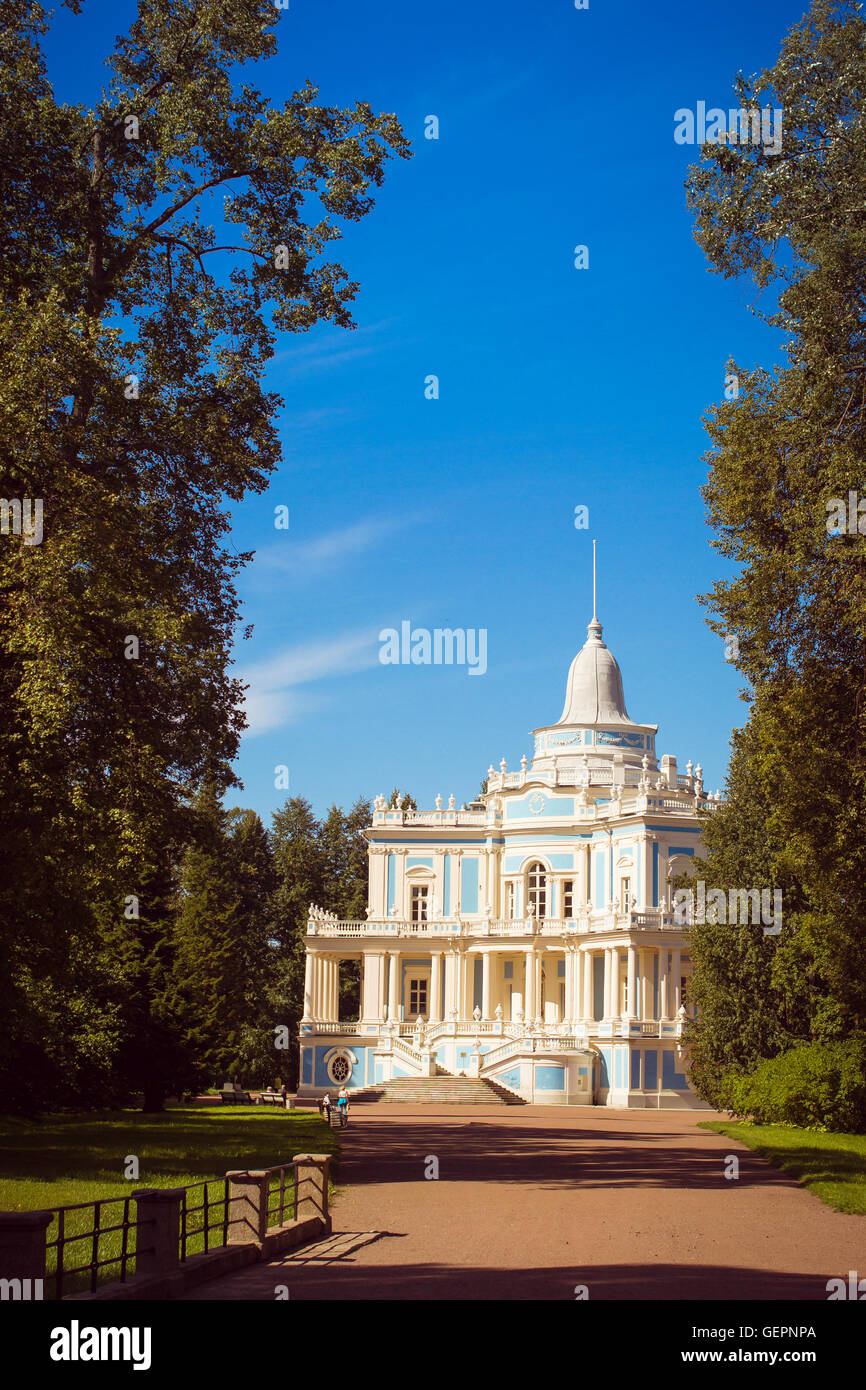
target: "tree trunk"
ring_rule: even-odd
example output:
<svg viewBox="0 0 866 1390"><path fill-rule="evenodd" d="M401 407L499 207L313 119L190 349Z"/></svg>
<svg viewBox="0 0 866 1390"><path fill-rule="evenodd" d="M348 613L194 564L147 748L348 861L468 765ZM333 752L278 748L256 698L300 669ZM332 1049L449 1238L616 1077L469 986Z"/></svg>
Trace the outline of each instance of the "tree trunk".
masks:
<svg viewBox="0 0 866 1390"><path fill-rule="evenodd" d="M154 1082L145 1085L142 1109L142 1113L160 1113L164 1111L165 1088L162 1084Z"/></svg>

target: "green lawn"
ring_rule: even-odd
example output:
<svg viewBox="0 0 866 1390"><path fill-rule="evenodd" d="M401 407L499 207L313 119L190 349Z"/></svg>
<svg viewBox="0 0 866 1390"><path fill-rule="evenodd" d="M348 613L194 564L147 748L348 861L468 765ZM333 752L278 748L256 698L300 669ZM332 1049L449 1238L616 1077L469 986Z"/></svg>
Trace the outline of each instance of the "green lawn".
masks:
<svg viewBox="0 0 866 1390"><path fill-rule="evenodd" d="M741 1142L796 1179L825 1203L838 1211L866 1215L866 1135L827 1133L784 1125L760 1125L749 1122L728 1122L706 1121L701 1126Z"/></svg>
<svg viewBox="0 0 866 1390"><path fill-rule="evenodd" d="M230 1169L274 1167L303 1152L337 1153L337 1137L317 1114L257 1107L175 1106L156 1116L127 1111L47 1117L35 1122L0 1118L0 1210L8 1211L58 1207L105 1198L125 1197L136 1188L180 1186L220 1178ZM209 1220L218 1227L209 1244L220 1244L218 1229L224 1209L222 1182L208 1182L208 1200L216 1204ZM120 1233L109 1233L100 1240L99 1259L114 1258L120 1251ZM64 1263L68 1267L90 1258L90 1242L82 1240L71 1246ZM200 1215L191 1219L190 1254L204 1249ZM92 1214L90 1210L68 1214L67 1232L83 1231ZM125 1160L133 1154L139 1161L138 1179L124 1179ZM103 1225L120 1220L121 1204L104 1207ZM203 1202L203 1186L188 1198L191 1206ZM84 1286L83 1277L72 1281L66 1293ZM53 1251L49 1251L49 1275L55 1268ZM49 1240L57 1234L56 1219L49 1228ZM117 1277L110 1267L102 1277Z"/></svg>

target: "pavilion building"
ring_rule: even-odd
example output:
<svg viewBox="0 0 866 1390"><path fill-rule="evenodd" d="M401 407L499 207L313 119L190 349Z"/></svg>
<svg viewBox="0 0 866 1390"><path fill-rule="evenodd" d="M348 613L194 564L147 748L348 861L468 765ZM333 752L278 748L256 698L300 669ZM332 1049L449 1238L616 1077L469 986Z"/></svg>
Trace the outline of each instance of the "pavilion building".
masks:
<svg viewBox="0 0 866 1390"><path fill-rule="evenodd" d="M342 921L312 907L307 933L304 1013L300 1028L300 1096L318 1096L335 1087L366 1088L400 1077L464 1075L490 1080L529 1102L662 1108L701 1106L689 1084L680 1031L689 1006L690 961L687 938L671 911L671 880L701 854L701 813L718 801L704 791L700 764L681 773L673 756L656 757L657 725L634 722L627 713L620 670L595 615L568 675L564 708L558 722L535 729L532 761L522 757L519 770L489 767L485 792L466 809L437 797L434 810L419 812L378 799L366 837L369 844L369 903L366 921ZM338 1018L340 962L360 958L362 983L360 1019Z"/></svg>

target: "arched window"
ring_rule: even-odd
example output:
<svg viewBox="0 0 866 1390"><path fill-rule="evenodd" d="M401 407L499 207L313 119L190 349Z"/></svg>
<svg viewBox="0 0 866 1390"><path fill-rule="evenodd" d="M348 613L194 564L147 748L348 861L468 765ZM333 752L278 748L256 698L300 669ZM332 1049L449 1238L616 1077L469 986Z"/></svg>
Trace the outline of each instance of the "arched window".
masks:
<svg viewBox="0 0 866 1390"><path fill-rule="evenodd" d="M530 864L527 870L527 907L533 905L536 918L546 917L547 899L547 875L543 864L537 861Z"/></svg>

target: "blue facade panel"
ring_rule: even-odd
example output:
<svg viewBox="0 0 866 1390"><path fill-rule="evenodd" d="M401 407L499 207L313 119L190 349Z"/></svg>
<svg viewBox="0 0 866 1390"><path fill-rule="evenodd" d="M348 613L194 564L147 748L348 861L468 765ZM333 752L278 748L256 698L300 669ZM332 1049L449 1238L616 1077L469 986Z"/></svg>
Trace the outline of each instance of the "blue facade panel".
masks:
<svg viewBox="0 0 866 1390"><path fill-rule="evenodd" d="M535 1089L547 1091L563 1091L565 1087L565 1068L561 1066L547 1065L543 1065L535 1067Z"/></svg>
<svg viewBox="0 0 866 1390"><path fill-rule="evenodd" d="M474 914L478 912L479 885L479 863L477 858L464 858L462 863L461 884L461 913Z"/></svg>
<svg viewBox="0 0 866 1390"><path fill-rule="evenodd" d="M608 1045L601 1045L599 1048L599 1072L598 1083L599 1087L610 1087L611 1055L612 1048Z"/></svg>
<svg viewBox="0 0 866 1390"><path fill-rule="evenodd" d="M688 1084L685 1077L676 1073L675 1068L675 1052L671 1049L664 1049L662 1053L662 1081L664 1089L688 1090Z"/></svg>
<svg viewBox="0 0 866 1390"><path fill-rule="evenodd" d="M604 958L596 955L593 959L593 1019L598 1020L603 1017L604 1009Z"/></svg>
<svg viewBox="0 0 866 1390"><path fill-rule="evenodd" d="M658 1083L658 1055L656 1049L646 1049L644 1056L644 1087L648 1090L656 1090Z"/></svg>

